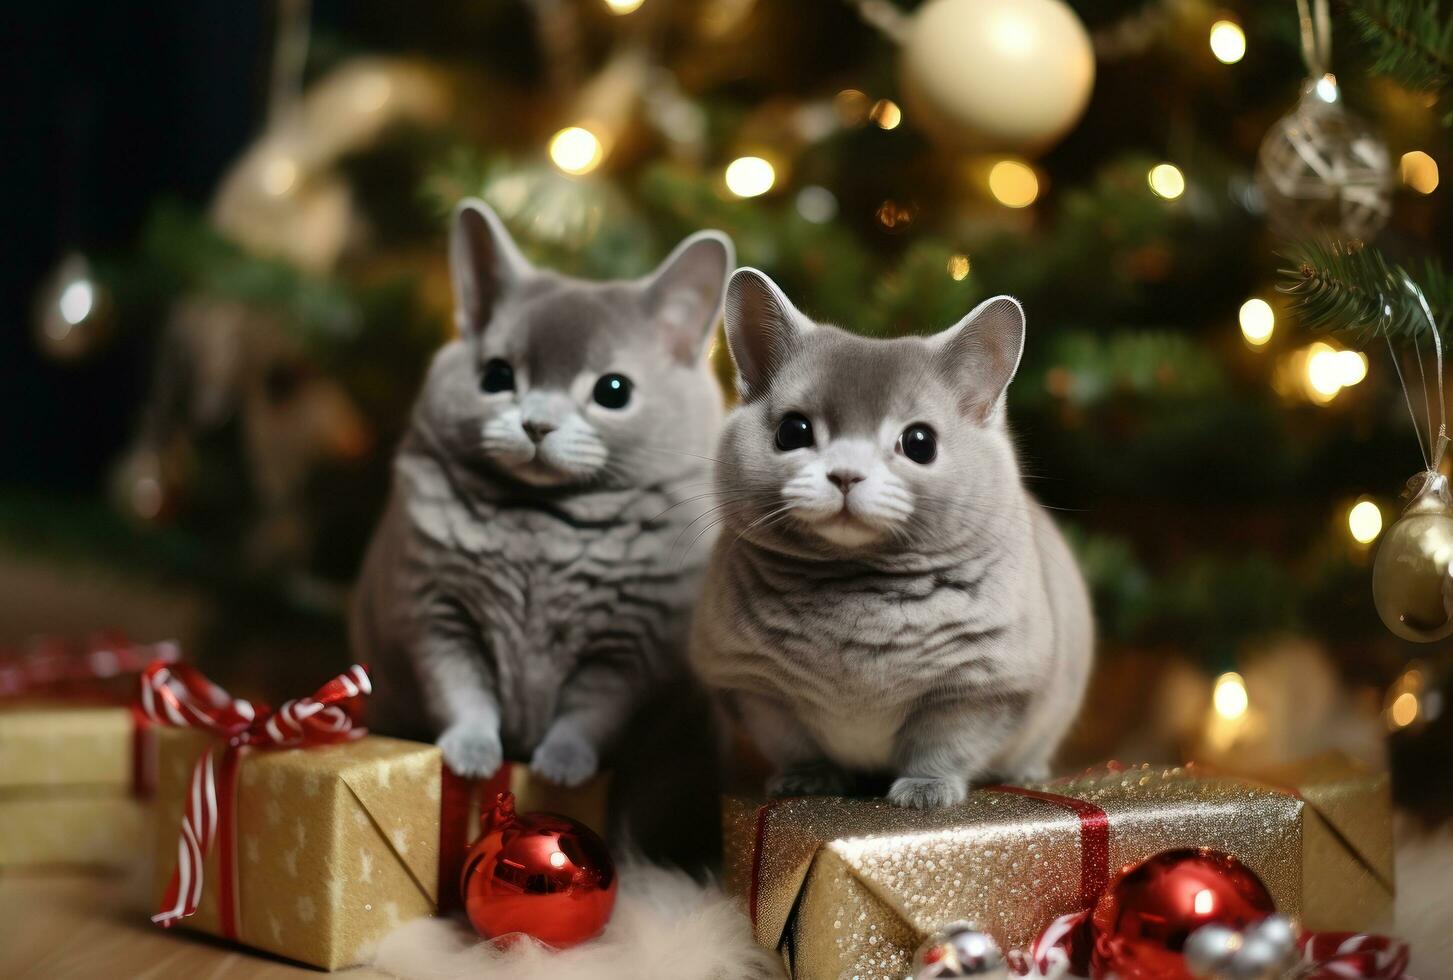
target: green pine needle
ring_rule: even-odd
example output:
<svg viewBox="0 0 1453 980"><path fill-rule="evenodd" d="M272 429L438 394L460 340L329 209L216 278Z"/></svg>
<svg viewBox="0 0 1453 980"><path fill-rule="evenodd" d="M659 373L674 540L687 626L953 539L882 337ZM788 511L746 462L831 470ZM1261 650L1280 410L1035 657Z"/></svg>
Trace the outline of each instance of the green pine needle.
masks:
<svg viewBox="0 0 1453 980"><path fill-rule="evenodd" d="M1436 260L1429 260L1416 278L1375 248L1356 242L1320 240L1296 244L1283 253L1290 266L1280 270L1280 290L1291 298L1294 311L1310 328L1337 331L1364 345L1384 333L1394 341L1415 339L1431 329L1418 295L1425 297L1441 335L1445 333L1453 306L1453 280Z"/></svg>
<svg viewBox="0 0 1453 980"><path fill-rule="evenodd" d="M1373 50L1373 70L1417 90L1440 90L1453 82L1453 13L1445 12L1443 0L1341 0L1350 19Z"/></svg>

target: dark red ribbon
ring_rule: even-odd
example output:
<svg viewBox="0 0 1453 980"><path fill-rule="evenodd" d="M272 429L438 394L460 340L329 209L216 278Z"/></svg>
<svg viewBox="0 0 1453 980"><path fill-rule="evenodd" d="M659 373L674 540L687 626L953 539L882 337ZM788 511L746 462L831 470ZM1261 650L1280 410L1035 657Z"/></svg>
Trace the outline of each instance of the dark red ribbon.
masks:
<svg viewBox="0 0 1453 980"><path fill-rule="evenodd" d="M1109 883L1109 818L1103 809L1091 803L1073 797L1008 785L993 785L985 788L992 791L1018 795L1049 803L1070 811L1078 818L1081 849L1081 871L1079 904L1082 909L1092 907Z"/></svg>

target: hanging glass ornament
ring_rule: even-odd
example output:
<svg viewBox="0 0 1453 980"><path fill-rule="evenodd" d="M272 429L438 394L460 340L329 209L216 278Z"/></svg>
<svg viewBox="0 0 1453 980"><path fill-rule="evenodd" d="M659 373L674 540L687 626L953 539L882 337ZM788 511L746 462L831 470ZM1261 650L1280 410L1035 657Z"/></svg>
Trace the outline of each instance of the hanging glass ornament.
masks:
<svg viewBox="0 0 1453 980"><path fill-rule="evenodd" d="M1379 546L1373 569L1373 591L1376 608L1387 628L1401 638L1417 642L1432 642L1453 635L1453 579L1450 575L1450 565L1453 561L1453 499L1447 478L1438 472L1427 473L1420 489L1397 522L1386 531Z"/></svg>
<svg viewBox="0 0 1453 980"><path fill-rule="evenodd" d="M1391 215L1394 174L1389 147L1368 123L1346 109L1340 87L1330 69L1331 29L1326 0L1317 0L1315 17L1309 9L1307 0L1300 0L1303 52L1310 75L1295 108L1271 127L1259 150L1256 177L1274 233L1290 239L1331 232L1341 237L1368 239L1381 230Z"/></svg>

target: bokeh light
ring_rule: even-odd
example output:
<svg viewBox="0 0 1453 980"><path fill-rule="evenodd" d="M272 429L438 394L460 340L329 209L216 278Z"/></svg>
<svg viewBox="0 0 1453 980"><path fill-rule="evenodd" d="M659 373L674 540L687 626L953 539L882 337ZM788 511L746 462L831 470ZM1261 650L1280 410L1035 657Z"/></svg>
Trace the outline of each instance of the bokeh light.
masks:
<svg viewBox="0 0 1453 980"><path fill-rule="evenodd" d="M1383 527L1383 517L1380 509L1374 501L1364 499L1356 503L1348 512L1348 529L1353 539L1360 544L1369 544L1377 538Z"/></svg>
<svg viewBox="0 0 1453 980"><path fill-rule="evenodd" d="M1150 169L1148 176L1148 181L1151 188L1156 195L1169 200L1177 199L1184 193L1186 186L1184 175L1180 169L1169 163L1161 163Z"/></svg>
<svg viewBox="0 0 1453 980"><path fill-rule="evenodd" d="M1236 672L1228 672L1223 674L1216 680L1213 693L1213 705L1217 714L1226 719L1231 720L1239 718L1245 714L1249 706L1249 698L1242 676Z"/></svg>
<svg viewBox="0 0 1453 980"><path fill-rule="evenodd" d="M556 167L566 174L575 175L587 174L597 168L603 159L603 147L599 138L587 128L575 126L562 129L554 135L549 146L549 154Z"/></svg>
<svg viewBox="0 0 1453 980"><path fill-rule="evenodd" d="M1238 24L1228 20L1218 20L1212 25L1209 37L1210 48L1217 59L1224 64L1233 64L1242 60L1246 51L1246 40L1244 32Z"/></svg>
<svg viewBox="0 0 1453 980"><path fill-rule="evenodd" d="M1440 177L1438 165L1435 159L1422 150L1415 150L1404 154L1400 162L1400 174L1402 182L1412 189L1424 195L1431 194L1438 186Z"/></svg>
<svg viewBox="0 0 1453 980"><path fill-rule="evenodd" d="M1250 298L1239 309L1239 322L1241 331L1246 341L1254 346L1261 346L1267 343L1273 335L1275 324L1275 314L1269 303L1259 298Z"/></svg>
<svg viewBox="0 0 1453 980"><path fill-rule="evenodd" d="M1019 159L1004 159L995 163L989 172L988 183L990 192L999 203L1010 208L1023 208L1033 203L1039 195L1039 180L1032 167Z"/></svg>
<svg viewBox="0 0 1453 980"><path fill-rule="evenodd" d="M773 187L776 177L774 168L766 159L754 156L744 156L734 160L727 166L724 176L727 189L736 196L746 198L758 196L766 193Z"/></svg>
<svg viewBox="0 0 1453 980"><path fill-rule="evenodd" d="M956 281L961 281L968 277L971 267L969 256L962 254L954 254L947 260L947 270L950 276Z"/></svg>
<svg viewBox="0 0 1453 980"><path fill-rule="evenodd" d="M643 5L644 0L604 0L607 7L613 14L620 15L624 15L633 12Z"/></svg>
<svg viewBox="0 0 1453 980"><path fill-rule="evenodd" d="M902 112L899 106L891 100L882 99L874 104L869 114L869 118L880 128L884 130L893 130L902 122Z"/></svg>

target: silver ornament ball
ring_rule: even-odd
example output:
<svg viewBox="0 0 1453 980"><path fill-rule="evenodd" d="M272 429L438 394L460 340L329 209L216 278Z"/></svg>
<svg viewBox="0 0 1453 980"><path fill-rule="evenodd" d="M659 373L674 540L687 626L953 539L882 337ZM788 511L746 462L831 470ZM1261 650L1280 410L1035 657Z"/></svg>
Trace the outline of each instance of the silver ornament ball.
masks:
<svg viewBox="0 0 1453 980"><path fill-rule="evenodd" d="M1385 225L1391 214L1394 173L1389 147L1368 124L1345 108L1335 79L1331 74L1309 80L1295 109L1272 126L1260 147L1256 176L1273 230L1289 238L1329 232L1354 238L1371 238Z"/></svg>
<svg viewBox="0 0 1453 980"><path fill-rule="evenodd" d="M1198 978L1216 978L1240 948L1242 940L1241 932L1229 927L1213 924L1201 927L1189 936L1183 950L1187 968L1192 975Z"/></svg>
<svg viewBox="0 0 1453 980"><path fill-rule="evenodd" d="M1374 563L1372 579L1374 603L1386 627L1398 637L1417 642L1433 642L1453 635L1453 579L1450 575L1450 564L1453 560L1453 499L1446 476L1432 472L1400 518L1383 534Z"/></svg>
<svg viewBox="0 0 1453 980"><path fill-rule="evenodd" d="M996 942L992 937L966 922L955 922L934 933L919 947L915 955L912 980L946 980L950 978L974 977L989 980L1006 980L1010 976L1008 966Z"/></svg>

